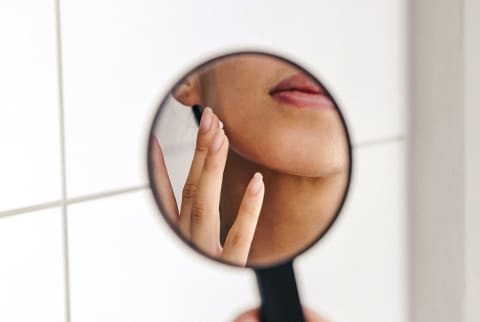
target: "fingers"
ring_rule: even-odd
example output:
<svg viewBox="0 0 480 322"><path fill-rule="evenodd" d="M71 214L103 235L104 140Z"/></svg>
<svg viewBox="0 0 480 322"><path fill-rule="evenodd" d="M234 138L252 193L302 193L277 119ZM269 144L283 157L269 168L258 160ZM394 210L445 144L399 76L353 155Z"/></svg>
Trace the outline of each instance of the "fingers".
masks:
<svg viewBox="0 0 480 322"><path fill-rule="evenodd" d="M223 259L239 265L245 265L253 238L264 195L264 186L261 174L256 174L249 184L240 206L239 213L235 222L227 236L223 249L219 244L220 224L219 212L220 196L224 170L228 152L229 144L221 123L209 107L204 109L200 123L197 139L196 148L190 169L183 192L179 223L179 227L183 234L188 238L199 248L212 256L221 256Z"/></svg>
<svg viewBox="0 0 480 322"><path fill-rule="evenodd" d="M248 311L243 313L234 320L233 322L260 322L259 315L259 309L252 309Z"/></svg>
<svg viewBox="0 0 480 322"><path fill-rule="evenodd" d="M218 248L220 223L219 214L219 210L220 196L224 170L229 146L229 143L223 129L217 128L215 135L210 143L203 167L195 196L192 203L190 228L191 238L192 242L198 247L212 256L216 256Z"/></svg>
<svg viewBox="0 0 480 322"><path fill-rule="evenodd" d="M304 307L303 310L304 316L307 322L327 322L329 321L322 317L318 314L310 309Z"/></svg>
<svg viewBox="0 0 480 322"><path fill-rule="evenodd" d="M157 196L162 204L166 213L165 215L175 223L178 221L178 212L177 205L170 180L167 171L162 151L159 143L156 137L152 134L151 140L150 153L151 151L152 170L154 183L158 196Z"/></svg>
<svg viewBox="0 0 480 322"><path fill-rule="evenodd" d="M234 320L233 322L260 322L259 314L259 310L258 308L256 309L252 309L243 313ZM316 313L309 309L304 307L303 310L306 321L307 322L329 322L323 318Z"/></svg>
<svg viewBox="0 0 480 322"><path fill-rule="evenodd" d="M237 217L226 238L223 248L222 258L231 263L244 266L247 261L249 252L262 206L264 194L264 187L263 178L260 173L255 173L255 174L249 183L240 205Z"/></svg>
<svg viewBox="0 0 480 322"><path fill-rule="evenodd" d="M183 190L179 223L179 227L186 237L190 237L190 230L191 214L193 199L198 188L198 185L209 146L214 136L219 125L219 121L210 108L206 107L203 111L197 137L196 147L190 170Z"/></svg>

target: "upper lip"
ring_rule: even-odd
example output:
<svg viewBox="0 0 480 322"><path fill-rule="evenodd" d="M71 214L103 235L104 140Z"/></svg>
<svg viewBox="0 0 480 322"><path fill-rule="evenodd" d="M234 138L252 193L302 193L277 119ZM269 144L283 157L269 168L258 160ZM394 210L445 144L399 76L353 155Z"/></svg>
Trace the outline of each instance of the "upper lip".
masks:
<svg viewBox="0 0 480 322"><path fill-rule="evenodd" d="M324 94L324 89L309 77L303 73L297 73L280 81L275 87L270 90L269 94L274 94L278 92L287 91L299 91L314 94Z"/></svg>

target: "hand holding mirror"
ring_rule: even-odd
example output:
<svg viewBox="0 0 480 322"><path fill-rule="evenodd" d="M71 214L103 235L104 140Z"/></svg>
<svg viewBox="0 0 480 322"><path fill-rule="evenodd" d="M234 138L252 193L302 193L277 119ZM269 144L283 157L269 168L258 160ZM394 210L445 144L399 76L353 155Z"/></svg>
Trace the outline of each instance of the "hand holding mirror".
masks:
<svg viewBox="0 0 480 322"><path fill-rule="evenodd" d="M327 232L337 217L345 199L351 176L351 147L345 123L336 103L328 91L318 79L297 64L275 55L258 52L237 52L217 57L201 64L190 70L175 83L162 101L152 123L147 160L152 193L164 217L180 238L196 250L210 258L230 265L251 267L255 270L262 298L261 321L304 321L292 266L293 258L309 248Z"/></svg>

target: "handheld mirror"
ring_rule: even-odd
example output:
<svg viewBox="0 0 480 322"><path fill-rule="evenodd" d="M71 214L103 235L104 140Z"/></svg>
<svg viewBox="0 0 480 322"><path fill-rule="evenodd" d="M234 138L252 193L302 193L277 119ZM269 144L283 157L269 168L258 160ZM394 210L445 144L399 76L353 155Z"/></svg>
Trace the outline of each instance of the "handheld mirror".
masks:
<svg viewBox="0 0 480 322"><path fill-rule="evenodd" d="M151 190L164 218L180 238L195 250L212 259L230 265L250 267L255 270L262 300L261 320L266 322L279 321L291 322L304 321L292 266L294 258L308 249L325 235L336 219L344 202L350 182L352 158L349 136L339 107L326 87L311 73L299 65L277 55L258 52L236 52L213 58L194 67L176 80L162 100L151 125L147 159Z"/></svg>

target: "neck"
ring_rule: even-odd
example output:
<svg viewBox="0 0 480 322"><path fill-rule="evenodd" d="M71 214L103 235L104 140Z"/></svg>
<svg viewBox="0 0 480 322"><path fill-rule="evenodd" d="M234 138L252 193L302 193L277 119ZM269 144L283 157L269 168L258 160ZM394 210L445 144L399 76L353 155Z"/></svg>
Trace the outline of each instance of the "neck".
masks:
<svg viewBox="0 0 480 322"><path fill-rule="evenodd" d="M265 194L262 209L249 255L249 263L259 265L271 263L283 259L289 258L313 242L328 225L335 214L344 192L347 175L346 171L319 177L304 177L282 173L264 167L246 160L230 149L224 174L221 197L221 237L222 245L236 217L240 203L248 183L254 173L258 171L263 174L265 185Z"/></svg>

